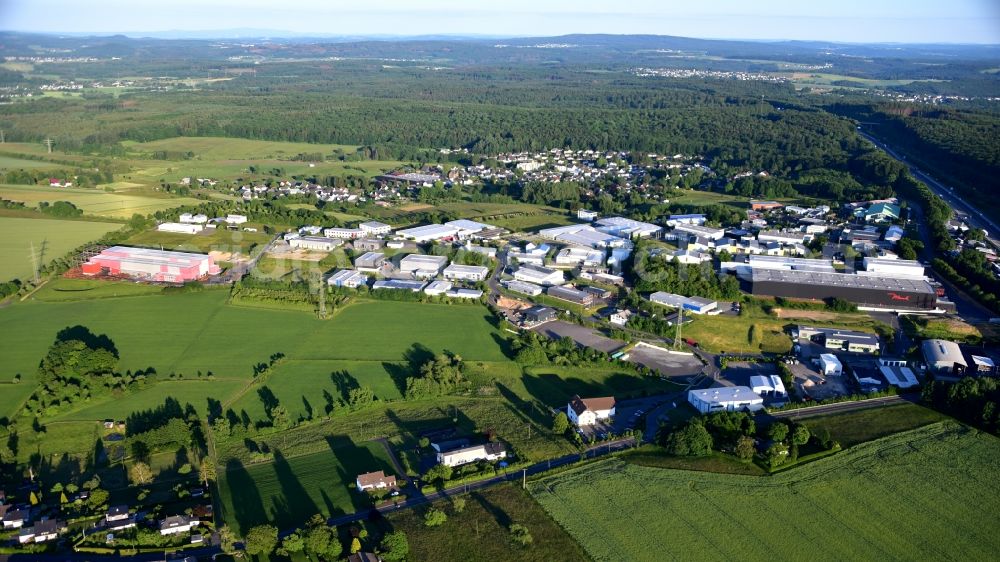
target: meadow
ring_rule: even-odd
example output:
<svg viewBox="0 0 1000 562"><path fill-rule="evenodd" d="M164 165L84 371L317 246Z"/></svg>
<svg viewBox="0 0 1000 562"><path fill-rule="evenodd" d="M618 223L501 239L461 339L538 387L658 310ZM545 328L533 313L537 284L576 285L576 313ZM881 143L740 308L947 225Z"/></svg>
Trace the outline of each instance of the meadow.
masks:
<svg viewBox="0 0 1000 562"><path fill-rule="evenodd" d="M35 160L31 160L14 156L0 156L0 170L7 169L14 170L23 169L27 170L38 169L58 168L60 165L52 162Z"/></svg>
<svg viewBox="0 0 1000 562"><path fill-rule="evenodd" d="M549 517L543 509L519 486L504 484L496 487L462 496L466 503L463 512L456 514L449 500L435 502L434 507L444 510L448 515L448 521L439 527L428 528L423 525L423 509L401 511L388 516L386 522L391 528L407 532L412 560L433 560L437 562L493 562L497 560L513 560L538 562L560 560L588 560L589 558L577 542ZM515 522L527 527L534 540L528 547L517 546L511 541L509 528Z"/></svg>
<svg viewBox="0 0 1000 562"><path fill-rule="evenodd" d="M33 243L35 255L39 257L39 266L61 256L90 241L101 238L104 234L121 228L120 224L109 222L96 222L34 218L3 217L0 221L0 280L30 277L33 270L31 254Z"/></svg>
<svg viewBox="0 0 1000 562"><path fill-rule="evenodd" d="M148 214L184 205L197 205L201 201L188 197L175 197L157 196L147 193L129 193L128 190L122 192L83 188L55 188L36 186L12 185L0 185L0 198L22 202L28 206L36 206L40 202L69 201L82 210L86 214L114 218L129 218L134 214Z"/></svg>
<svg viewBox="0 0 1000 562"><path fill-rule="evenodd" d="M388 474L396 473L385 448L381 442L356 443L345 437L330 435L321 440L325 450L311 454L287 458L276 452L276 462L261 465L243 466L237 461L231 461L220 471L219 488L219 500L227 523L240 533L257 524L270 523L283 529L301 524L316 512L328 517L352 512L370 505L365 495L347 486L348 481L353 483L357 475L382 469Z"/></svg>
<svg viewBox="0 0 1000 562"><path fill-rule="evenodd" d="M498 342L500 335L488 320L489 314L483 307L375 301L352 304L337 311L334 319L324 322L304 312L227 305L228 290L219 289L190 294L141 296L57 302L33 300L0 310L0 337L9 348L0 367L0 381L9 381L19 372L24 381L0 397L0 415L6 415L31 392L38 363L59 330L81 323L97 334L107 334L115 343L121 355L120 370L153 367L162 378L173 373L191 379L211 372L216 378L248 380L253 374L253 366L278 352L290 359L398 362L445 351L456 353L469 360L502 361L505 357ZM132 396L116 401L125 416ZM230 396L216 389L205 394L224 401ZM427 326L448 327L441 330L425 330Z"/></svg>
<svg viewBox="0 0 1000 562"><path fill-rule="evenodd" d="M250 252L251 248L257 245L265 244L271 240L272 235L261 232L232 231L222 228L204 230L197 234L189 234L165 232L161 232L154 229L140 232L125 241L125 245L156 248L171 250L205 253L214 250L225 252L239 252L246 254Z"/></svg>
<svg viewBox="0 0 1000 562"><path fill-rule="evenodd" d="M529 490L562 527L577 539L595 560L749 560L800 559L807 556L814 560L898 559L991 560L1000 545L1000 539L985 522L1000 518L1000 466L996 462L1000 449L997 438L948 421L852 447L844 452L771 477L743 476L648 468L611 458L529 482ZM795 513L794 522L781 515Z"/></svg>
<svg viewBox="0 0 1000 562"><path fill-rule="evenodd" d="M202 160L267 159L290 158L302 153L321 153L329 156L335 151L354 152L357 146L330 144L316 144L296 142L272 141L219 137L174 137L148 142L140 142L126 141L122 143L130 151L150 154L157 151L178 152L193 152L195 157Z"/></svg>

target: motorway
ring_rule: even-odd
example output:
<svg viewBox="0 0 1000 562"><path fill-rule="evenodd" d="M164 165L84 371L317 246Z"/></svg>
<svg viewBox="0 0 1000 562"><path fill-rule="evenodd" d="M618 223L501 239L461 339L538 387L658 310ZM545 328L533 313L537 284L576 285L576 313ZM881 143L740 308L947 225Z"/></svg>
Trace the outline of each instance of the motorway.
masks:
<svg viewBox="0 0 1000 562"><path fill-rule="evenodd" d="M864 131L859 128L858 133L907 167L913 176L927 184L932 191L939 196L955 210L966 214L969 218L968 222L971 226L984 229L990 234L989 241L995 246L1000 247L1000 226L972 205L968 203L952 190L908 161L895 150L879 139Z"/></svg>

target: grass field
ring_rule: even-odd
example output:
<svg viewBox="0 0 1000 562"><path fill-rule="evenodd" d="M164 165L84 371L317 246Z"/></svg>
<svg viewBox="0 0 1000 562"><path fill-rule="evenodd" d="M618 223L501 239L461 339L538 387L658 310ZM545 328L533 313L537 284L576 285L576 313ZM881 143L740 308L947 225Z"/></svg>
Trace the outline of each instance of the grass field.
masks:
<svg viewBox="0 0 1000 562"><path fill-rule="evenodd" d="M96 189L76 188L54 188L35 186L9 185L0 185L0 198L22 202L29 206L36 206L40 202L69 201L88 214L105 217L120 218L129 218L134 214L147 214L184 205L196 205L201 202L197 199L185 197L155 197L149 194L139 194L111 192Z"/></svg>
<svg viewBox="0 0 1000 562"><path fill-rule="evenodd" d="M90 279L73 279L58 277L48 282L32 295L30 299L46 302L60 302L132 296L154 295L162 293L163 287L154 285L124 281L113 281Z"/></svg>
<svg viewBox="0 0 1000 562"><path fill-rule="evenodd" d="M128 239L124 244L128 245L137 246L204 253L214 250L226 252L240 252L244 254L248 254L252 246L264 244L271 240L272 236L263 232L232 231L225 229L207 229L197 234L189 234L162 232L152 229L137 234Z"/></svg>
<svg viewBox="0 0 1000 562"><path fill-rule="evenodd" d="M503 228L516 232L519 231L534 231L546 228L575 224L579 221L572 220L567 214L527 214L494 220L491 224Z"/></svg>
<svg viewBox="0 0 1000 562"><path fill-rule="evenodd" d="M716 452L709 456L701 457L679 457L667 454L662 448L658 447L645 446L622 454L621 458L628 463L647 467L708 472L727 474L751 475L760 476L766 473L754 462L741 462L732 456Z"/></svg>
<svg viewBox="0 0 1000 562"><path fill-rule="evenodd" d="M345 486L360 474L381 469L388 474L395 473L384 446L379 442L356 443L347 438L331 435L322 440L327 450L308 455L286 458L276 453L276 462L245 467L236 462L228 464L224 472L220 466L220 502L227 522L239 532L259 523L270 523L282 528L299 525L317 512L329 517L355 511L369 505L365 496Z"/></svg>
<svg viewBox="0 0 1000 562"><path fill-rule="evenodd" d="M912 404L903 404L884 408L861 410L854 412L807 418L800 420L813 429L825 428L829 431L832 438L840 443L845 448L900 432L914 429L947 419L946 416L923 406Z"/></svg>
<svg viewBox="0 0 1000 562"><path fill-rule="evenodd" d="M838 454L771 477L739 476L641 467L612 458L528 483L530 491L565 530L575 537L595 560L789 560L807 557L813 560L902 559L991 560L1000 546L1000 538L986 522L1000 518L1000 440L949 421L860 445Z"/></svg>
<svg viewBox="0 0 1000 562"><path fill-rule="evenodd" d="M58 168L62 165L51 162L18 158L15 156L0 156L0 169L7 169L14 170L23 169L27 170L40 169Z"/></svg>
<svg viewBox="0 0 1000 562"><path fill-rule="evenodd" d="M40 264L62 257L68 252L81 245L101 237L107 233L121 228L120 224L108 222L94 222L70 220L40 219L5 217L0 220L0 280L5 281L12 278L26 278L32 274L31 244L34 244L34 251L40 258Z"/></svg>
<svg viewBox="0 0 1000 562"><path fill-rule="evenodd" d="M226 305L227 292L219 289L192 294L143 296L63 302L30 301L0 310L0 339L9 345L0 368L0 381L7 381L19 372L25 381L0 397L0 415L8 414L31 391L38 362L60 329L82 323L96 333L105 333L114 341L121 355L120 369L155 368L162 377L174 372L193 379L198 371L224 379L250 379L253 365L280 351L290 359L398 362L448 350L469 360L498 361L506 359L498 342L500 335L487 320L490 314L479 306L381 302L362 302L340 310L332 321L320 321L309 313ZM447 329L428 331L426 326L441 326Z"/></svg>
<svg viewBox="0 0 1000 562"><path fill-rule="evenodd" d="M396 513L389 516L386 521L393 529L406 531L409 541L412 560L432 560L438 562L493 562L499 560L512 560L536 562L589 559L579 544L548 516L535 500L517 486L507 484L462 496L467 502L463 513L455 513L450 501L435 502L434 506L448 513L448 521L440 527L428 528L423 525L423 510L419 509ZM509 528L512 523L526 525L534 540L528 547L521 547L511 542Z"/></svg>
<svg viewBox="0 0 1000 562"><path fill-rule="evenodd" d="M694 317L693 322L684 326L684 337L698 342L701 347L712 352L742 353L758 351L748 343L748 336L751 325L758 324L763 334L760 351L774 353L785 353L791 350L792 344L790 337L784 331L784 326L792 322L762 315L720 316L701 315Z"/></svg>
<svg viewBox="0 0 1000 562"><path fill-rule="evenodd" d="M260 159L274 159L292 157L302 153L320 153L328 155L337 150L352 152L358 147L346 145L300 143L296 142L267 141L220 137L176 137L142 143L127 141L122 142L130 151L149 153L157 151L184 152L193 152L196 158L204 160Z"/></svg>

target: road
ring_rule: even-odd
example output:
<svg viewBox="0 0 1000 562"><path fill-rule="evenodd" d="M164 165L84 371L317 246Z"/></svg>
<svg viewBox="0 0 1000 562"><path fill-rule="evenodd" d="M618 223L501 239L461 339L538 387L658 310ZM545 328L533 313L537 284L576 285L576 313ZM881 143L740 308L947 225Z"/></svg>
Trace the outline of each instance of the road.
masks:
<svg viewBox="0 0 1000 562"><path fill-rule="evenodd" d="M874 398L865 400L835 403L784 411L773 412L766 414L761 414L761 418L774 419L794 419L847 412L915 402L918 396L911 394Z"/></svg>
<svg viewBox="0 0 1000 562"><path fill-rule="evenodd" d="M893 149L869 134L859 129L859 134L905 165L913 176L927 184L932 191L939 196L955 210L961 211L969 215L969 225L985 229L995 237L1000 231L996 224L981 214L942 184L908 162ZM956 306L956 312L967 321L985 321L995 315L975 299L941 276L937 277L946 289L949 296ZM913 205L914 218L924 247L919 256L921 260L928 264L932 263L936 256L935 251L922 209L919 205ZM988 240L996 246L1000 247L1000 243L994 237Z"/></svg>
<svg viewBox="0 0 1000 562"><path fill-rule="evenodd" d="M875 137L859 128L859 134L905 165L913 176L922 181L955 210L967 214L969 218L969 225L987 230L991 237L990 242L995 246L1000 247L1000 226L943 184L909 162L894 149Z"/></svg>

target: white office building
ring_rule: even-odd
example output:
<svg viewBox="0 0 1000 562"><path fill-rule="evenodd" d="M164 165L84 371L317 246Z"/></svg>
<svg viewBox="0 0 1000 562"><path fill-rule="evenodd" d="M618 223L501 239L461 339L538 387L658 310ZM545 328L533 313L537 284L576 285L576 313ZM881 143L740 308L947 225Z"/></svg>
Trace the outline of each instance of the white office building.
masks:
<svg viewBox="0 0 1000 562"><path fill-rule="evenodd" d="M705 414L717 411L740 411L744 410L755 411L763 409L763 398L746 386L736 386L732 387L723 387L695 390L688 390L688 402L700 412Z"/></svg>
<svg viewBox="0 0 1000 562"><path fill-rule="evenodd" d="M455 264L453 263L444 269L443 274L446 279L453 280L477 282L485 280L490 270L484 266L467 265Z"/></svg>

